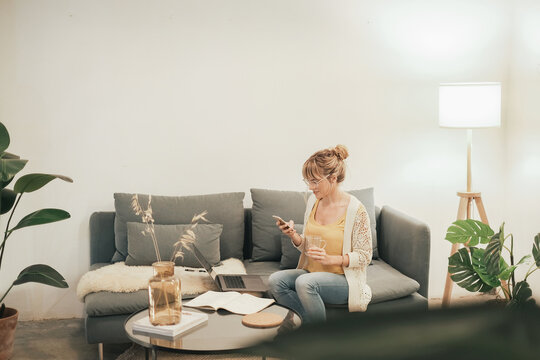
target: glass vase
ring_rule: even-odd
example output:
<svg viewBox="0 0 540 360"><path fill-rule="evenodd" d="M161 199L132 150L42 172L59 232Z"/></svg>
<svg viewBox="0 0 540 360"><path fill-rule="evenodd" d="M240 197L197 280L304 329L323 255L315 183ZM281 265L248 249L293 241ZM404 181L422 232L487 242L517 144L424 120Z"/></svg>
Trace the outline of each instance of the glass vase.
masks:
<svg viewBox="0 0 540 360"><path fill-rule="evenodd" d="M149 295L149 314L150 322L154 325L168 325L179 324L181 317L182 306L181 287L181 282L179 277L175 276L174 271L174 262L166 261L152 263L154 275L149 281L148 287Z"/></svg>

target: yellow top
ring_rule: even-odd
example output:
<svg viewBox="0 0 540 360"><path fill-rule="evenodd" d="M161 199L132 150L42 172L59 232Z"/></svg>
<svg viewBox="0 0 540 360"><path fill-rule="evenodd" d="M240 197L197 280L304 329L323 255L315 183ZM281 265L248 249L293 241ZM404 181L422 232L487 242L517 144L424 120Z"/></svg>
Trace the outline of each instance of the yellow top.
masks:
<svg viewBox="0 0 540 360"><path fill-rule="evenodd" d="M319 224L315 219L315 214L320 200L317 200L309 217L305 232L305 236L316 235L320 236L326 243L325 251L329 255L342 255L346 213L344 213L335 223L324 225ZM306 268L304 268L310 272L327 272L339 274L345 274L341 265L323 265L309 257L307 257L308 261Z"/></svg>

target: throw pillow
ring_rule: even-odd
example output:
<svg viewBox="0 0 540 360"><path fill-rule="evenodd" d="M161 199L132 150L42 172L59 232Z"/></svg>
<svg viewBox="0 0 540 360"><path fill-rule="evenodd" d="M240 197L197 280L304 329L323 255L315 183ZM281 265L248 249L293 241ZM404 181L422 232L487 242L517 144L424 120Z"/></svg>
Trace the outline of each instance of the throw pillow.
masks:
<svg viewBox="0 0 540 360"><path fill-rule="evenodd" d="M128 242L128 254L125 261L126 265L150 265L157 260L151 235L142 233L147 226L143 223L127 222ZM193 230L196 237L194 244L213 266L220 262L220 248L219 240L223 227L221 224L198 224ZM174 245L185 231L190 225L159 225L154 225L156 238L161 258L164 261L169 261L173 257ZM185 257L175 259L175 265L200 268L201 266L191 249L185 247L181 247Z"/></svg>
<svg viewBox="0 0 540 360"><path fill-rule="evenodd" d="M175 197L171 196L152 196L153 217L156 225L190 224L193 216L207 210L206 218L213 224L223 224L223 229L220 239L220 255L223 260L231 257L242 259L244 242L244 210L243 203L244 193L223 193L219 194ZM127 233L127 222L142 222L140 216L135 215L131 206L132 194L120 193L114 193L116 214L115 219L115 245L116 251L113 257L112 262L125 261L128 252ZM148 195L138 195L141 205L145 210L148 202Z"/></svg>
<svg viewBox="0 0 540 360"><path fill-rule="evenodd" d="M296 223L302 224L304 215L307 197L307 193L291 191L282 191L258 189L251 189L251 195L253 203L252 210L252 240L253 244L252 261L280 261L281 257L281 237L282 233L276 225L276 222L272 215L278 215L286 221L292 220Z"/></svg>
<svg viewBox="0 0 540 360"><path fill-rule="evenodd" d="M282 233L281 238L281 252L280 269L293 269L297 267L299 259L301 252L293 245L290 237ZM303 232L303 224L295 224L294 229L295 227L296 232L300 234Z"/></svg>

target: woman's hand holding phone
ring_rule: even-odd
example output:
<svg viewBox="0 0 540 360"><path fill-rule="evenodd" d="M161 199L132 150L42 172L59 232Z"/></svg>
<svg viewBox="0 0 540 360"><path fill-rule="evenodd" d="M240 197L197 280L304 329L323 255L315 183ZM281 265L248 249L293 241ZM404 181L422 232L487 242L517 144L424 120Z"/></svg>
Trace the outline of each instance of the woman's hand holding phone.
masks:
<svg viewBox="0 0 540 360"><path fill-rule="evenodd" d="M280 217L276 215L273 215L273 218L276 219L276 224L280 229L283 233L291 237L297 232L294 229L294 223L291 219L288 223Z"/></svg>

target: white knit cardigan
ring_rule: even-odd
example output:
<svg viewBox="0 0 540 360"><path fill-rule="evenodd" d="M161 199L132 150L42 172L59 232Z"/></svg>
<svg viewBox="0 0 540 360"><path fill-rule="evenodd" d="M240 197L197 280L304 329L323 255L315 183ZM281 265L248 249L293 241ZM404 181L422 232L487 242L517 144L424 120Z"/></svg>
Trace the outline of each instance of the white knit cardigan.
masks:
<svg viewBox="0 0 540 360"><path fill-rule="evenodd" d="M348 254L349 260L349 265L343 268L345 276L349 286L348 308L350 312L359 311L366 311L367 307L372 295L371 290L366 281L367 268L371 261L372 257L372 241L369 216L363 204L355 197L351 195L351 197L346 214L342 255ZM308 200L304 217L304 231L301 244L297 246L301 253L297 268L304 269L307 265L307 257L305 254L305 230L307 226L308 220L317 198L312 194ZM345 240L350 238L350 242Z"/></svg>

